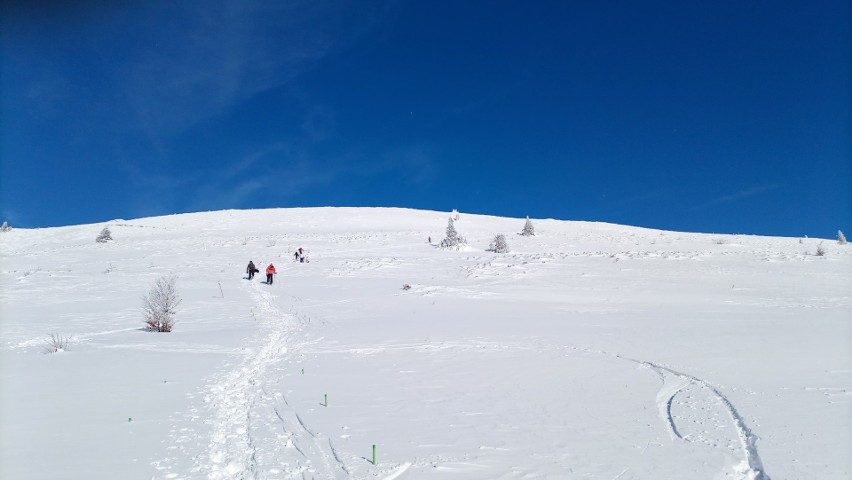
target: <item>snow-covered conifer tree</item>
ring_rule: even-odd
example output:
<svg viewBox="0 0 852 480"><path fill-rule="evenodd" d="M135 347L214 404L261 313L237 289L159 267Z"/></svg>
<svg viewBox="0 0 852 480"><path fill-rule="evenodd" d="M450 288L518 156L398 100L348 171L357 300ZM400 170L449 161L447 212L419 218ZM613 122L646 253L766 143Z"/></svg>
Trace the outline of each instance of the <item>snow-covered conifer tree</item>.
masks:
<svg viewBox="0 0 852 480"><path fill-rule="evenodd" d="M11 229L11 228L5 220L0 227L0 231L5 232L10 231Z"/></svg>
<svg viewBox="0 0 852 480"><path fill-rule="evenodd" d="M451 216L448 221L448 225L446 231L446 238L441 241L441 247L447 248L448 247L457 247L462 244L466 243L465 239L459 235L454 226L454 221Z"/></svg>
<svg viewBox="0 0 852 480"><path fill-rule="evenodd" d="M509 248L504 235L498 233L492 241L490 245L488 250L497 253L509 253Z"/></svg>
<svg viewBox="0 0 852 480"><path fill-rule="evenodd" d="M108 227L104 227L96 239L96 242L101 243L105 243L114 239L111 237L111 233Z"/></svg>
<svg viewBox="0 0 852 480"><path fill-rule="evenodd" d="M839 245L840 244L843 245L847 244L847 241L842 231L838 230L838 236L837 236Z"/></svg>
<svg viewBox="0 0 852 480"><path fill-rule="evenodd" d="M527 216L525 224L521 233L522 236L533 236L535 235L534 231L534 227L532 223L529 218Z"/></svg>

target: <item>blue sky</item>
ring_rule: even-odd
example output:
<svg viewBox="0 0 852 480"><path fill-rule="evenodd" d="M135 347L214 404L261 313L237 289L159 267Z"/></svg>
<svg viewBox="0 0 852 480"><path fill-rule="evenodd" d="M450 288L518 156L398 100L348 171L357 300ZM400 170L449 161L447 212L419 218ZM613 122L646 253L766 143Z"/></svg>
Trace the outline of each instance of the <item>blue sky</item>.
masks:
<svg viewBox="0 0 852 480"><path fill-rule="evenodd" d="M0 18L0 213L14 227L42 227L216 209L316 206L394 206L523 217L600 221L685 231L833 237L839 228L852 235L852 7L848 1L774 2L509 2L505 1L199 2L22 1L4 1Z"/></svg>

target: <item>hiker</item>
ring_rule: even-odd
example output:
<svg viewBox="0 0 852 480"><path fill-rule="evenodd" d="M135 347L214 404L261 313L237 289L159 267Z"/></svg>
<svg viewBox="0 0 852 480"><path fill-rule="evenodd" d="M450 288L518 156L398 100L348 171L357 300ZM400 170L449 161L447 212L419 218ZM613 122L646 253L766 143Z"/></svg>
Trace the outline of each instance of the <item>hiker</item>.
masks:
<svg viewBox="0 0 852 480"><path fill-rule="evenodd" d="M247 267L246 271L248 275L249 280L253 279L255 273L258 273L259 271L254 264L253 261L250 261Z"/></svg>
<svg viewBox="0 0 852 480"><path fill-rule="evenodd" d="M297 249L294 254L294 261L297 262L299 261L300 255L299 251Z"/></svg>
<svg viewBox="0 0 852 480"><path fill-rule="evenodd" d="M431 240L431 236L428 237L428 242L426 242L430 244L432 243Z"/></svg>
<svg viewBox="0 0 852 480"><path fill-rule="evenodd" d="M276 272L274 265L270 263L266 270L267 280L266 284L271 285L273 284L273 279Z"/></svg>

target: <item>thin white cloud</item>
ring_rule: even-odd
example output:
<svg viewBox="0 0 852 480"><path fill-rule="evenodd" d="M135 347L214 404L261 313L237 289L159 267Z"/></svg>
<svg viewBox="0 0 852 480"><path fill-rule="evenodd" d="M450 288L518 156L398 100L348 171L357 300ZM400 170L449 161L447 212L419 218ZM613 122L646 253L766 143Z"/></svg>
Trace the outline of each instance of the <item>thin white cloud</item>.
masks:
<svg viewBox="0 0 852 480"><path fill-rule="evenodd" d="M364 15L360 6L312 1L298 2L269 2L260 0L237 2L220 0L176 7L173 21L162 25L144 27L142 44L115 79L143 130L153 135L167 135L191 127L263 92L286 85L311 68L331 52L346 48L379 21L382 15ZM163 12L159 11L156 19L162 22ZM358 9L359 15L351 15L353 9Z"/></svg>
<svg viewBox="0 0 852 480"><path fill-rule="evenodd" d="M780 184L764 184L762 185L754 186L737 192L720 196L699 206L701 207L706 207L739 201L762 194L766 192L780 187Z"/></svg>
<svg viewBox="0 0 852 480"><path fill-rule="evenodd" d="M435 179L437 170L436 163L432 154L427 147L419 145L412 145L406 147L397 149L386 154L381 162L376 163L373 167L378 170L395 172L399 175L401 179L413 184L427 184L431 182Z"/></svg>
<svg viewBox="0 0 852 480"><path fill-rule="evenodd" d="M285 202L312 190L328 188L338 182L362 182L371 178L391 176L408 185L427 185L435 179L437 170L434 159L428 148L421 146L407 146L376 155L367 153L357 147L333 156L318 158L311 153L312 142L278 142L278 143L259 148L236 161L231 168L212 174L194 189L195 193L189 206L189 210L206 210L220 208L240 208L257 203L249 201L252 196L261 197L267 201Z"/></svg>
<svg viewBox="0 0 852 480"><path fill-rule="evenodd" d="M360 3L310 1L278 2L255 0L241 2L215 1L189 5L175 4L173 21L164 26L147 25L140 29L148 44L136 49L126 66L116 74L116 87L129 108L128 129L145 139L166 166L171 161L168 147L174 137L186 130L215 118L232 108L264 92L293 85L295 80L331 53L354 47L359 38L392 13L392 9L381 6L365 6ZM245 180L247 173L273 158L286 160L290 166L311 149L301 141L286 140L246 155L219 172L205 172L200 179L195 179L197 197L191 204L207 207L203 195ZM302 130L308 142L323 142L333 135L336 128L334 114L330 109L316 105L290 91L304 111L289 114L304 115ZM234 193L222 195L216 203L222 207L236 206L249 196L238 186ZM328 181L326 174L319 175L309 169L303 169L303 181L309 184ZM165 179L166 183L183 183L182 179ZM163 12L158 10L155 19L162 20ZM291 178L281 178L279 182L292 183ZM134 170L147 170L142 165Z"/></svg>
<svg viewBox="0 0 852 480"><path fill-rule="evenodd" d="M142 47L118 75L117 84L125 96L143 129L154 134L168 134L185 129L261 92L289 83L329 50L329 42L321 35L311 34L307 26L300 23L295 12L277 12L282 17L294 14L274 32L265 22L257 3L243 2L205 3L199 6L187 7L181 14L176 24L163 26L164 43Z"/></svg>
<svg viewBox="0 0 852 480"><path fill-rule="evenodd" d="M257 203L250 201L252 197L275 198L287 198L295 196L310 188L329 183L338 178L337 171L329 168L319 168L316 163L309 161L305 146L292 142L281 141L270 145L261 147L243 156L225 169L211 171L196 183L192 199L189 203L189 211L231 208L240 208Z"/></svg>

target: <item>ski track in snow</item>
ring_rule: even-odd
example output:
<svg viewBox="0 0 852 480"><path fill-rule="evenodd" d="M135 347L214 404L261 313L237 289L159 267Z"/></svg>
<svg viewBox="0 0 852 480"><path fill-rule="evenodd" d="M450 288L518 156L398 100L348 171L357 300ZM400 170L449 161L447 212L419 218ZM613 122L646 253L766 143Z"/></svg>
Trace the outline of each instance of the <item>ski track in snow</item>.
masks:
<svg viewBox="0 0 852 480"><path fill-rule="evenodd" d="M766 474L756 446L758 438L747 425L741 415L730 400L714 386L699 378L651 362L616 356L635 363L653 371L662 379L663 385L657 396L657 403L660 416L666 423L673 437L683 441L694 441L678 429L675 418L672 413L672 407L676 397L694 385L709 398L699 399L699 401L715 400L722 406L730 418L740 443L740 449L744 458L742 463L734 466L735 473L742 479L753 480L770 480L770 477ZM705 418L693 421L702 425L710 419ZM705 412L710 409L705 406L701 410ZM700 433L711 435L708 431L704 430ZM705 443L715 446L711 440Z"/></svg>
<svg viewBox="0 0 852 480"><path fill-rule="evenodd" d="M598 354L629 361L651 370L660 378L662 385L656 397L659 415L666 425L673 439L690 443L704 444L712 448L726 448L735 456L741 453L743 462L733 466L735 478L746 480L771 480L765 471L756 445L758 438L748 426L742 416L730 400L716 387L702 379L652 362L632 359L608 352L595 352L582 348L550 345L512 344L491 341L481 338L471 338L461 342L411 343L363 346L353 346L343 349L312 349L311 353L348 353L359 356L374 355L390 351L409 350L427 352L450 350L501 351L554 349ZM683 415L672 413L676 407L686 411ZM735 435L737 440L736 444L725 441ZM715 413L727 416L728 421L720 420ZM679 429L678 422L682 416L684 426Z"/></svg>

